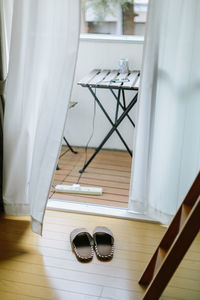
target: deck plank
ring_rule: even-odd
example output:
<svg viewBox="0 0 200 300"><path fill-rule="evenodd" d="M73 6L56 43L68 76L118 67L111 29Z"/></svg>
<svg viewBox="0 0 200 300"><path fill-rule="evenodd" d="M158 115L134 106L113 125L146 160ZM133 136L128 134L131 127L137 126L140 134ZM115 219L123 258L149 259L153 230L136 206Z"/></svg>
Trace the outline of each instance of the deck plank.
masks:
<svg viewBox="0 0 200 300"><path fill-rule="evenodd" d="M121 151L101 150L101 151L82 175L79 184L83 186L103 187L103 195L99 196L78 195L63 193L55 193L55 185L57 184L72 185L77 182L80 174L79 170L83 167L85 159L85 153L84 148L77 148L78 154L75 155L69 151L63 156L60 159L58 163L60 169L55 172L54 180L49 197L53 199L64 200L72 202L89 203L93 204L127 208L128 206L129 192L131 168L131 157L127 152ZM88 149L88 158L94 151L94 149ZM65 146L63 146L60 153L64 153Z"/></svg>

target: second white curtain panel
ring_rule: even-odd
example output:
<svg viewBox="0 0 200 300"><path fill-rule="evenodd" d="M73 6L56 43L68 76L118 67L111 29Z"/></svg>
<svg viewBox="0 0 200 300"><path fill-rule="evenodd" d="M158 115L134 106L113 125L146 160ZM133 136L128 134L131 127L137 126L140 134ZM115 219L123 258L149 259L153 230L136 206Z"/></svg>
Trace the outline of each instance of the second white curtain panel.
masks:
<svg viewBox="0 0 200 300"><path fill-rule="evenodd" d="M200 72L199 66L200 36L199 32L200 20L200 2L196 0L189 1L185 0L150 0L144 54L143 70L140 91L137 130L136 146L133 159L129 209L149 214L162 222L168 222L175 213L190 187L200 168L200 136L199 132L200 124L199 112L200 108L199 92Z"/></svg>

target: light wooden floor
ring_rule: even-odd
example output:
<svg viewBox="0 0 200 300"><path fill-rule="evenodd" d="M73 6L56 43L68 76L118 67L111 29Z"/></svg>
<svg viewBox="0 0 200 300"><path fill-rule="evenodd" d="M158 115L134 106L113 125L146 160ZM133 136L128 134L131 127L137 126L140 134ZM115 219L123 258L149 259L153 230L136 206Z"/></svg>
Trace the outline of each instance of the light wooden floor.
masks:
<svg viewBox="0 0 200 300"><path fill-rule="evenodd" d="M101 150L94 159L85 171L82 176L79 183L84 186L95 186L103 188L103 195L101 196L75 195L71 194L55 193L53 187L51 190L50 198L63 200L96 204L110 206L127 208L128 206L129 189L131 166L131 158L128 152L117 151ZM53 185L60 184L67 184L71 185L77 182L79 175L80 175L79 170L83 167L85 159L85 150L82 148L77 148L78 154L74 154L70 151L60 158L59 165L60 170L56 171ZM88 149L88 153L87 157L89 158L94 151L93 149ZM61 154L68 148L63 146Z"/></svg>
<svg viewBox="0 0 200 300"><path fill-rule="evenodd" d="M108 299L125 300L140 300L143 290L138 284L138 280L156 246L166 230L161 225L134 221L59 212L47 211L45 216L43 238L31 232L28 218L6 217L0 219L0 299L5 300L43 299L68 300L104 300ZM114 232L116 249L113 260L109 262L99 262L95 256L92 262L85 264L78 262L71 250L69 239L70 232L77 227L87 227L91 232L96 225L106 225ZM199 234L161 298L163 300L200 300L200 235Z"/></svg>

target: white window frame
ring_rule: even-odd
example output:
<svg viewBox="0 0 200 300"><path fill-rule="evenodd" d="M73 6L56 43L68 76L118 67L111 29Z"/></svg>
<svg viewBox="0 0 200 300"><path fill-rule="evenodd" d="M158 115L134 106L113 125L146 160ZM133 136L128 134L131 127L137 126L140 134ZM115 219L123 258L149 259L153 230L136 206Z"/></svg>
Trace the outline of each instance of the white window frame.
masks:
<svg viewBox="0 0 200 300"><path fill-rule="evenodd" d="M102 34L82 33L84 34L80 34L80 40L83 41L87 41L112 42L133 43L143 43L144 41L144 36L132 35L118 35Z"/></svg>

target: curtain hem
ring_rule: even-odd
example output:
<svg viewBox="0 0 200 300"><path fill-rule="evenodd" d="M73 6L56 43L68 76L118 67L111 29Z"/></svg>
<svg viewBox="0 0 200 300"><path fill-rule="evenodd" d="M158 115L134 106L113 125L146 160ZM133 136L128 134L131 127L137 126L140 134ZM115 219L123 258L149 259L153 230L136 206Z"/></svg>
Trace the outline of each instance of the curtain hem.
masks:
<svg viewBox="0 0 200 300"><path fill-rule="evenodd" d="M4 207L5 213L9 215L22 216L30 216L30 209L28 204L9 204L5 202L4 203Z"/></svg>
<svg viewBox="0 0 200 300"><path fill-rule="evenodd" d="M175 215L168 214L155 209L151 207L148 207L147 214L152 218L158 220L161 224L168 225L170 224L174 216Z"/></svg>
<svg viewBox="0 0 200 300"><path fill-rule="evenodd" d="M150 206L145 203L138 201L131 200L130 211L132 211L143 214L150 217L151 218L157 221L158 221L163 224L168 225L169 225L174 215L165 213L155 209L154 208Z"/></svg>
<svg viewBox="0 0 200 300"><path fill-rule="evenodd" d="M20 216L30 216L30 208L28 204L12 204L4 203L4 206L5 214L9 215ZM38 221L31 216L31 223L32 231L40 235L42 235L42 223Z"/></svg>
<svg viewBox="0 0 200 300"><path fill-rule="evenodd" d="M31 224L32 230L33 232L38 234L41 235L42 235L42 223L35 219L31 216Z"/></svg>

